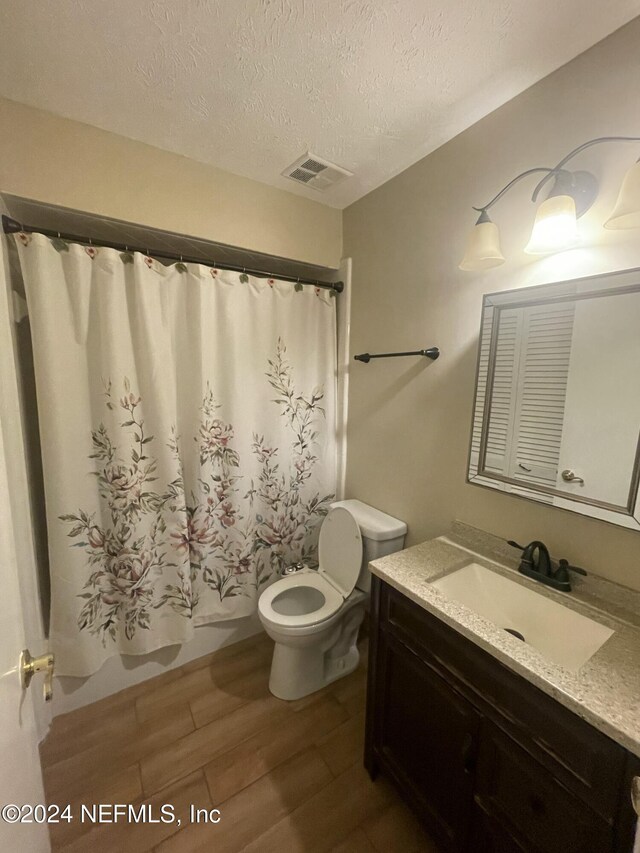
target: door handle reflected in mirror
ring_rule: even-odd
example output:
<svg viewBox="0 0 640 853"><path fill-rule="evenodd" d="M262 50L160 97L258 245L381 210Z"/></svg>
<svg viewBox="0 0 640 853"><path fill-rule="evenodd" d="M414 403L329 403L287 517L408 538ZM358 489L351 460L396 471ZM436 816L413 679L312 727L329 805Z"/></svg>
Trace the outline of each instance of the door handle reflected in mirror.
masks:
<svg viewBox="0 0 640 853"><path fill-rule="evenodd" d="M561 472L562 479L566 482L571 482L583 485L585 480L576 475L574 471L570 469L566 469Z"/></svg>

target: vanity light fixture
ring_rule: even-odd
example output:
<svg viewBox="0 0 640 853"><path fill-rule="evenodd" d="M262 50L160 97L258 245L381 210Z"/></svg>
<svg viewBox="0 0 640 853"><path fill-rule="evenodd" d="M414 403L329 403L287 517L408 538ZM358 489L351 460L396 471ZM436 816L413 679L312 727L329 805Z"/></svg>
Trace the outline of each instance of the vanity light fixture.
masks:
<svg viewBox="0 0 640 853"><path fill-rule="evenodd" d="M611 215L603 226L608 229L623 229L640 227L640 159L629 170L626 174L620 190L617 202Z"/></svg>
<svg viewBox="0 0 640 853"><path fill-rule="evenodd" d="M588 147L607 142L640 142L640 137L619 137L597 138L584 143L570 152L554 167L535 167L519 174L485 205L472 208L480 214L475 226L469 236L464 256L458 268L469 271L485 270L502 264L505 260L500 248L498 227L489 217L488 210L517 183L530 175L544 173L534 190L531 200L535 203L542 190L549 181L553 182L546 198L538 207L531 237L524 251L529 254L545 254L561 251L577 244L579 240L577 221L592 205L598 194L598 181L592 173L583 170L571 171L564 168L567 162ZM603 226L609 229L624 229L640 227L640 160L633 165L624 178L615 208Z"/></svg>

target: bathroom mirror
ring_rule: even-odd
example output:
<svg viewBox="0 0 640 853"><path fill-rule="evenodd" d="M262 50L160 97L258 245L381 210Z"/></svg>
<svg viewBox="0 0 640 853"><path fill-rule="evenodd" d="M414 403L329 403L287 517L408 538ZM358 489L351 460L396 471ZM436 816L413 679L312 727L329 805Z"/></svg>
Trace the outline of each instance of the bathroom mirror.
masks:
<svg viewBox="0 0 640 853"><path fill-rule="evenodd" d="M468 481L628 527L640 530L640 504L638 493L640 470L640 272L638 269L487 295L483 303Z"/></svg>

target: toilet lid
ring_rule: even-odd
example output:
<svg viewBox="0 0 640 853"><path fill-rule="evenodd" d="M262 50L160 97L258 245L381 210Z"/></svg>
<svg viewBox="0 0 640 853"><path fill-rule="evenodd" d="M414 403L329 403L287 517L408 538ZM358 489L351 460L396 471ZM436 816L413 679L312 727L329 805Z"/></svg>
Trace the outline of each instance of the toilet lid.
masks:
<svg viewBox="0 0 640 853"><path fill-rule="evenodd" d="M362 566L363 550L361 532L358 524L349 511L340 506L329 511L322 524L319 539L319 571L345 598L349 596L355 587Z"/></svg>

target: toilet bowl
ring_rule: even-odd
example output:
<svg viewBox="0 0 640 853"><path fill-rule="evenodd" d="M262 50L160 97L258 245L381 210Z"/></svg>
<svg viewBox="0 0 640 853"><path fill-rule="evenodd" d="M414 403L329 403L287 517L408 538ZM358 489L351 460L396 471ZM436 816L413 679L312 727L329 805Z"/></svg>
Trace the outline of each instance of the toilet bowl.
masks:
<svg viewBox="0 0 640 853"><path fill-rule="evenodd" d="M267 633L275 642L269 685L270 691L279 698L289 700L301 698L350 673L357 667L359 660L357 645L358 631L365 615L370 586L369 561L401 549L406 532L406 524L356 500L335 502L321 525L319 541L319 570L305 569L276 581L261 594L258 604L259 617Z"/></svg>

